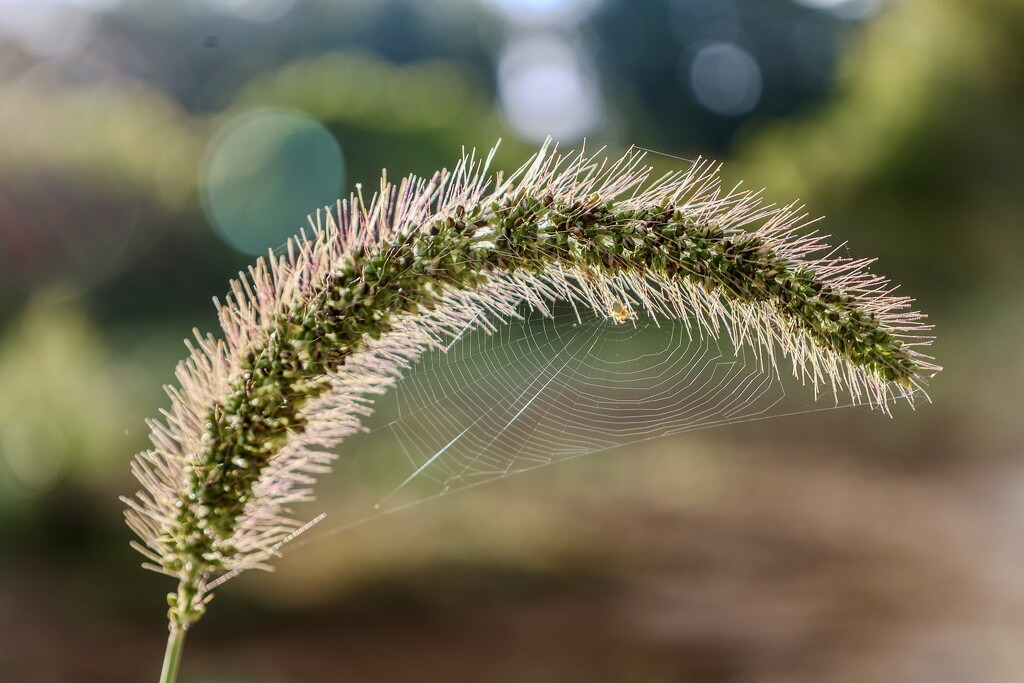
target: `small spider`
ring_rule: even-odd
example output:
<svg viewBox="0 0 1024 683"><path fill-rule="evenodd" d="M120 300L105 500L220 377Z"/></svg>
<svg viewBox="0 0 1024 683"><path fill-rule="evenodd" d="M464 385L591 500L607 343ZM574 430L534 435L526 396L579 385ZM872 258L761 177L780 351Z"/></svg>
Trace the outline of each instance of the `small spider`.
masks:
<svg viewBox="0 0 1024 683"><path fill-rule="evenodd" d="M609 311L609 315L616 324L623 324L629 320L633 320L637 317L631 310L627 308L620 302L615 302L611 307Z"/></svg>

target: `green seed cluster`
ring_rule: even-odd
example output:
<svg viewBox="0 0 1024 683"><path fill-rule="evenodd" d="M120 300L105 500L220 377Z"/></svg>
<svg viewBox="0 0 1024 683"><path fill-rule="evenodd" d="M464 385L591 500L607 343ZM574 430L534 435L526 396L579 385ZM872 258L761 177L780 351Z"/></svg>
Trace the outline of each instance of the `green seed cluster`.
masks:
<svg viewBox="0 0 1024 683"><path fill-rule="evenodd" d="M693 217L667 202L644 209L623 209L610 201L568 201L521 192L488 206L456 207L452 214L411 235L355 251L319 284L314 295L293 309L282 312L269 329L266 344L247 353L229 394L208 414L205 447L197 456L190 477L190 497L180 510L176 531L163 539L169 549L163 566L174 573L196 565L216 572L235 551L229 541L264 469L292 433L302 433L306 423L301 409L330 388L330 375L367 341L388 333L396 316L436 306L445 288L468 289L485 283L489 272L526 270L540 275L553 263L614 273L630 271L687 279L738 303L770 302L792 326L807 333L817 344L836 352L880 378L908 386L920 368L897 337L883 329L878 318L862 311L856 298L834 290L812 269L787 263L772 246L750 234L729 231Z"/></svg>

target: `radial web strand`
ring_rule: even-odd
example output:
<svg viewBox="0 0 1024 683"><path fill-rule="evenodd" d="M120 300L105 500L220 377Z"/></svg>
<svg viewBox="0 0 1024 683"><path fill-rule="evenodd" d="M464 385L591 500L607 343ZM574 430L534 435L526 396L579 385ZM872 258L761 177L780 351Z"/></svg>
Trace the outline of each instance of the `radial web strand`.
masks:
<svg viewBox="0 0 1024 683"><path fill-rule="evenodd" d="M775 369L766 358L758 358L747 345L734 346L725 334L718 339L678 320L656 320L644 315L627 320L562 303L546 315L524 306L522 318L498 322L490 333L474 325L442 347L427 351L389 393L376 398L365 432L348 438L339 448L335 473L324 482L332 491L320 497L318 507L331 503L327 521L302 540L308 542L389 512L479 484L581 456L680 433L765 418L840 407L831 394L815 398L812 390L786 375L785 360Z"/></svg>

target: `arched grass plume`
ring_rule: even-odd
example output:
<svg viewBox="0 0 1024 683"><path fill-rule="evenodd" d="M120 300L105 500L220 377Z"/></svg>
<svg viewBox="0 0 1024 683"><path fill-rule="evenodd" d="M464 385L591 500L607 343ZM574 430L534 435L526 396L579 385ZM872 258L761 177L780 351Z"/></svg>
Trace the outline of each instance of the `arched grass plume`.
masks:
<svg viewBox="0 0 1024 683"><path fill-rule="evenodd" d="M453 171L382 186L368 204L359 195L311 219L312 230L292 240L282 255L269 254L234 281L227 302L218 305L223 337L198 335L177 371L179 386L167 388L172 403L161 421L151 422L153 448L138 455L133 469L143 489L126 500L128 525L138 534L148 567L178 579L179 589L169 596L170 639L163 680L173 680L184 631L202 616L212 586L245 569L264 567L302 523L291 516L292 504L310 499L315 476L327 470L333 456L323 450L359 429L373 395L384 392L427 347L443 346L469 326L492 326L517 315L523 303L543 313L558 299L595 310L621 323L642 315L676 318L699 334L722 335L754 351L767 367L787 366L817 392L848 396L886 411L894 399L919 400L926 380L939 369L922 350L930 343L924 318L880 276L868 272L869 261L841 258L813 231L798 206L766 206L755 193L721 188L715 166L705 161L651 182L641 152L631 152L616 161L580 154L560 156L546 146L510 178L488 177L488 162L467 154Z"/></svg>

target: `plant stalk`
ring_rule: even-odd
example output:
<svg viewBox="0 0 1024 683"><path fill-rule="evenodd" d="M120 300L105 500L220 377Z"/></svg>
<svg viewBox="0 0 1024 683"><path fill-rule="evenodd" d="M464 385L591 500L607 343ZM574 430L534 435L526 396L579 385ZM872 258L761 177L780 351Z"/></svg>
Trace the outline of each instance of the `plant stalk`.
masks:
<svg viewBox="0 0 1024 683"><path fill-rule="evenodd" d="M186 629L172 621L163 663L162 671L160 677L160 683L175 683L177 676L186 633Z"/></svg>

